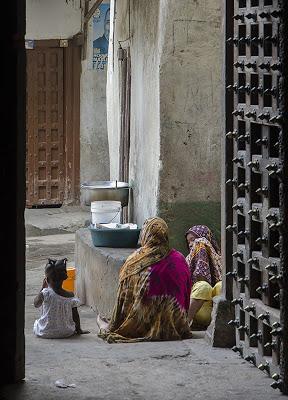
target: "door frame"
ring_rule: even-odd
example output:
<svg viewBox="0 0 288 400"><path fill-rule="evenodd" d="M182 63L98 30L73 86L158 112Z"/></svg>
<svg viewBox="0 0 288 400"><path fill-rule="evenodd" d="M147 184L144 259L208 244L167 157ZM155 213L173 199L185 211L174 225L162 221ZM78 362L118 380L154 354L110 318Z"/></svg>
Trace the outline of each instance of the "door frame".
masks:
<svg viewBox="0 0 288 400"><path fill-rule="evenodd" d="M131 114L131 62L130 47L126 47L128 48L123 49L123 58L119 60L120 78L119 82L120 86L120 135L119 158L119 180L129 183L129 175L130 153L130 128L131 120L130 122ZM124 207L122 213L122 222L127 223L129 219L129 214L128 207Z"/></svg>
<svg viewBox="0 0 288 400"><path fill-rule="evenodd" d="M76 40L72 39L63 40L59 39L52 39L48 40L35 40L33 44L35 48L63 48L63 122L64 144L64 166L65 172L63 205L77 205L80 201L80 85L81 63L81 46L78 45Z"/></svg>

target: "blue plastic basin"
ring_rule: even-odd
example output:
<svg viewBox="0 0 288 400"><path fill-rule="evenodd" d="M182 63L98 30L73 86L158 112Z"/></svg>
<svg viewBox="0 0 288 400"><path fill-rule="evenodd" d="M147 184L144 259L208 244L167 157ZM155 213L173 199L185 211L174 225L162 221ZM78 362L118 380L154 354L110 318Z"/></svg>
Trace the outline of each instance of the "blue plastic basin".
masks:
<svg viewBox="0 0 288 400"><path fill-rule="evenodd" d="M92 241L95 247L101 247L122 248L137 248L137 246L141 229L100 229L94 228L90 226L89 230L90 229Z"/></svg>

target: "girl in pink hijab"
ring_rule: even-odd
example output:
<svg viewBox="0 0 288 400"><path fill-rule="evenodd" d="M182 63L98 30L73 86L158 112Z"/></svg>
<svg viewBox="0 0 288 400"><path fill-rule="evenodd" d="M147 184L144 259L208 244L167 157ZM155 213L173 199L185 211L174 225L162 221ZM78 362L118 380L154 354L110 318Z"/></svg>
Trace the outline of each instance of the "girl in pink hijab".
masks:
<svg viewBox="0 0 288 400"><path fill-rule="evenodd" d="M193 329L206 329L211 321L211 315L213 304L212 298L221 293L222 285L222 270L220 250L212 232L206 225L195 225L186 232L186 241L190 252L186 259L190 268L192 280L192 288L190 300L190 306L188 316Z"/></svg>

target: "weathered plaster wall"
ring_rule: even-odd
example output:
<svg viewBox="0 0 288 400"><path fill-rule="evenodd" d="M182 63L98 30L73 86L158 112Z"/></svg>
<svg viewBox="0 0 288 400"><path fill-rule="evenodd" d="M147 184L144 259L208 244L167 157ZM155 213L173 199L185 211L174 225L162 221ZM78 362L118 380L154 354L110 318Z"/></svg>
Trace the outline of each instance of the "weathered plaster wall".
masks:
<svg viewBox="0 0 288 400"><path fill-rule="evenodd" d="M160 78L161 158L163 167L160 173L160 186L159 191L160 213L171 225L172 243L183 250L183 234L190 225L202 223L209 225L215 232L220 237L220 187L221 165L221 88L222 84L221 75L222 58L221 13L221 0L185 1L163 0L162 5L166 10L165 22L161 24L165 30L161 57Z"/></svg>
<svg viewBox="0 0 288 400"><path fill-rule="evenodd" d="M111 175L114 179L118 176L119 126L119 89L117 57L117 41L133 36L128 43L131 47L132 76L131 137L130 176L134 191L134 214L138 223L142 223L145 218L158 214L169 222L172 245L185 252L184 233L190 225L202 223L211 227L220 236L220 162L221 112L221 66L222 62L221 41L221 0L180 0L176 2L172 0L130 1L130 32L128 28L129 18L129 0L118 0L115 21L114 44L114 62L109 64L108 81L108 127L111 162Z"/></svg>
<svg viewBox="0 0 288 400"><path fill-rule="evenodd" d="M80 125L80 182L95 180L109 180L110 173L109 168L109 155L107 126L106 99L107 67L103 70L92 70L93 40L93 35L92 18L88 26L87 56L86 60L82 61L82 70L80 86L81 100ZM103 1L103 3L109 3L109 1Z"/></svg>
<svg viewBox="0 0 288 400"><path fill-rule="evenodd" d="M81 17L80 0L75 0L71 1L67 4L65 0L26 0L26 38L38 40L42 39L69 38L81 30Z"/></svg>
<svg viewBox="0 0 288 400"><path fill-rule="evenodd" d="M92 69L92 20L91 18L88 29L87 56L86 60L82 61L82 68L80 86L80 182L92 180L108 180L110 175L109 168L109 155L107 129L106 100L106 91L107 69L102 71ZM27 28L26 39L46 39L70 38L81 30L81 17L80 0L75 0L67 2L63 0L27 0ZM102 3L109 3L109 0L105 1Z"/></svg>
<svg viewBox="0 0 288 400"><path fill-rule="evenodd" d="M125 40L131 36L130 40L122 43L122 47L131 46L131 138L130 165L130 182L133 188L135 222L143 224L144 219L157 213L160 140L159 136L160 124L159 99L159 37L158 32L159 0L134 0L130 2L130 18L129 14L129 0L116 1L115 31L110 35L111 41L114 36L114 50L112 44L110 48L107 93L108 115L108 132L110 145L111 179L118 179L120 121L119 98L119 63L117 58L118 40ZM110 8L112 14L114 6Z"/></svg>

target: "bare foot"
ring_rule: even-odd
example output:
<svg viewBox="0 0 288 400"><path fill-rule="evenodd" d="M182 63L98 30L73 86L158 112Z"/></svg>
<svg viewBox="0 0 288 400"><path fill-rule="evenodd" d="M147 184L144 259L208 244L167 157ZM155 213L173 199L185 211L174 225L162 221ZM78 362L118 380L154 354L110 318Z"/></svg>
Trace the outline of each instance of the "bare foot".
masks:
<svg viewBox="0 0 288 400"><path fill-rule="evenodd" d="M100 330L107 330L109 326L109 323L107 319L102 317L99 315L97 315L97 317L96 321L98 326Z"/></svg>

